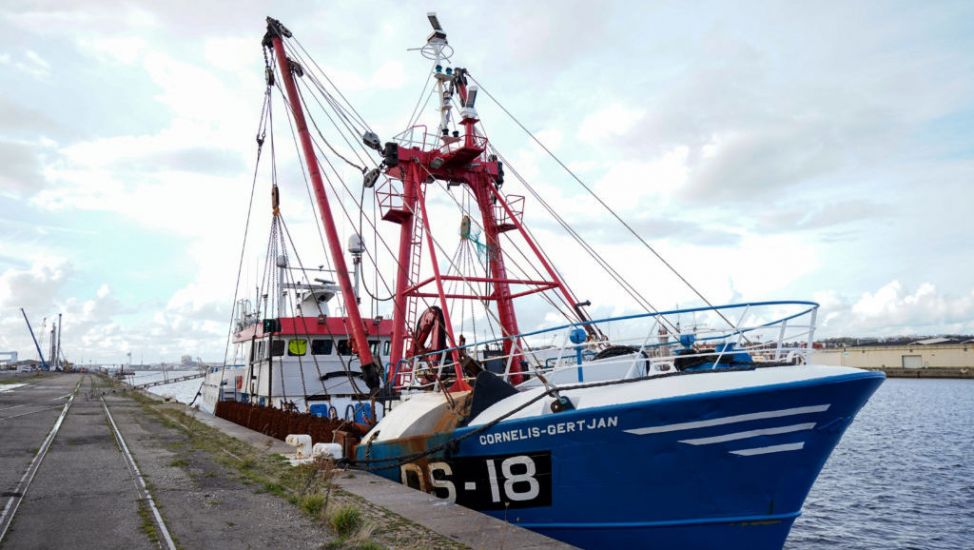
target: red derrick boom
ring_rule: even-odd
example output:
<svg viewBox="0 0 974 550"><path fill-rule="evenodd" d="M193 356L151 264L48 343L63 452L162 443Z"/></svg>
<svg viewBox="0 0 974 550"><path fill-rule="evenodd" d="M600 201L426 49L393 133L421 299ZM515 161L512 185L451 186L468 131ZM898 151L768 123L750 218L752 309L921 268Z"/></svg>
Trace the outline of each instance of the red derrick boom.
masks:
<svg viewBox="0 0 974 550"><path fill-rule="evenodd" d="M372 355L344 257L317 159L294 78L295 63L287 57L281 35L291 35L278 21L268 17L268 28L264 46L272 47L287 94L287 99L295 124L325 233L330 254L335 264L335 268L345 307L350 323L350 330L366 381L373 392L379 389L381 367Z"/></svg>

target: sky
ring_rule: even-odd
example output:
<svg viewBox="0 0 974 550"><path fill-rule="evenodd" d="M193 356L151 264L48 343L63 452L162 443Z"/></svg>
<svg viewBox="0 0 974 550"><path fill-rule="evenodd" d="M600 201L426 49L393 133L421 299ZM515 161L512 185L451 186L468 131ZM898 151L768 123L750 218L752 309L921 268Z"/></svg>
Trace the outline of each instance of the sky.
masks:
<svg viewBox="0 0 974 550"><path fill-rule="evenodd" d="M284 22L383 140L404 129L431 67L415 50L429 34L426 11L437 11L456 52L451 61L470 73L715 304L746 300L808 299L821 303L818 336L886 336L904 334L974 333L974 6L964 2L677 3L673 2L378 2L160 2L7 0L0 7L0 350L36 356L19 308L25 308L37 332L63 313L63 347L75 362L174 361L184 354L216 361L223 357L256 153L254 139L264 90L261 42L267 14ZM481 97L477 106L490 140L529 182L661 310L700 303L491 102ZM636 312L630 299L590 263L551 218L529 198L524 217L579 297L593 301L592 313L611 315ZM284 209L298 248L310 263L324 263L311 208L286 126L281 126L278 159ZM245 252L242 288L254 288L267 236L269 175L259 171L253 230ZM446 197L430 198L448 250L457 221L446 214ZM529 308L522 318L522 330L554 320L543 311ZM340 220L343 239L353 229ZM504 191L520 192L513 180Z"/></svg>

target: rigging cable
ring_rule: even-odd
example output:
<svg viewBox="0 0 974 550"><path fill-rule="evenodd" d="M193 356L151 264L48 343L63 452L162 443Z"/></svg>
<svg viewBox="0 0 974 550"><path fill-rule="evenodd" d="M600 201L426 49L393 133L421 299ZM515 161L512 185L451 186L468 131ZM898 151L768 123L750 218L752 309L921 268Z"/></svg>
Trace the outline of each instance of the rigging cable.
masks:
<svg viewBox="0 0 974 550"><path fill-rule="evenodd" d="M651 312L658 313L658 309L647 299L630 283L591 245L559 214L554 209L520 174L497 149L491 146L491 150L504 162L508 169L515 177L555 220L602 268L626 293L642 307ZM668 331L675 335L680 331L667 320ZM534 238L529 228L524 229ZM553 269L558 270L552 263Z"/></svg>
<svg viewBox="0 0 974 550"><path fill-rule="evenodd" d="M356 203L355 199L343 178L336 168L324 153L314 136L310 136L318 151L321 159L332 171L341 183L346 195L352 197L352 200L361 211L361 204ZM386 241L379 233L374 221L366 218L371 228L379 236L379 240L390 255L394 254ZM338 200L339 206L349 224L354 227L354 222L345 205L343 200ZM291 109L288 105L288 120L294 142L295 142L296 151L298 147L296 134L291 117ZM336 197L342 196L329 178L323 178ZM366 248L365 253L373 263L373 265L378 265L377 260L372 256L372 252ZM387 291L392 292L385 278L380 276L381 279ZM308 186L307 176L302 163L302 174L305 179L306 186ZM278 84L279 91L283 92ZM327 256L327 248L325 251ZM324 249L324 242L322 243Z"/></svg>
<svg viewBox="0 0 974 550"><path fill-rule="evenodd" d="M648 311L653 312L658 312L657 308L647 299L631 284L568 223L520 174L509 160L491 143L490 150L504 163L515 177L555 220L582 248L635 302ZM565 279L549 256L541 249L540 254L545 257L557 275L564 281ZM666 320L668 331L675 335L680 331ZM529 227L524 227L525 231L532 240L539 242ZM575 304L569 304L562 300L570 310L577 310ZM592 325L597 330L601 333L596 325ZM484 124L481 120L481 128L483 129Z"/></svg>
<svg viewBox="0 0 974 550"><path fill-rule="evenodd" d="M225 346L224 357L221 371L219 392L222 387L223 376L225 372L234 322L233 321L236 311L239 288L249 229L262 150L265 139L271 99L271 90L269 85L265 91L256 136L257 150L252 184L246 217L236 279L234 295ZM206 380L205 375L189 406L192 406L201 395L202 388Z"/></svg>
<svg viewBox="0 0 974 550"><path fill-rule="evenodd" d="M300 260L297 250L294 246L293 240L282 216L281 220L284 233L293 250L300 269L308 285L320 315L322 311L317 296L311 288L311 283L305 270ZM327 397L329 395L325 385L323 376L316 356L313 352L313 345L306 348L306 352L309 351L322 388L322 394ZM304 374L302 358L303 354L298 356L299 368L301 372L302 384L304 388L306 409L310 410L307 401L308 395L304 380ZM292 309L294 316L302 318L302 324L306 335L310 333L307 323L307 319L302 310L300 316L297 314L300 307L296 308L292 304ZM292 273L288 270L286 273L290 277L290 281L293 288L297 291L297 284ZM310 344L311 339L306 337Z"/></svg>
<svg viewBox="0 0 974 550"><path fill-rule="evenodd" d="M339 347L331 331L328 327L328 334L332 341L333 347L336 351L336 355L338 356L344 370L352 387L356 393L362 393L353 379L350 366L345 360L340 352ZM296 132L292 118L293 113L291 111L290 105L287 104L288 107L287 111L287 118L292 139L299 159L301 158ZM313 205L313 200L311 197L310 185L307 173L302 162L297 162L301 167L302 174L309 197ZM337 273L332 267L331 263L320 229L320 224L319 227L319 235L322 239L322 246L325 252L325 259L330 271ZM322 157L328 165L338 176L340 180L344 183L337 171L320 149L320 147L310 134L309 135L322 154ZM291 246L294 251L300 267L307 278L306 272L304 268L297 250L292 241ZM351 220L348 214L345 210L343 202L339 200L339 204L342 208L351 224ZM332 189L332 192L338 195L337 191L330 181L326 179L330 188ZM283 98L286 97L283 90L280 89L279 83L276 87L277 87ZM285 231L289 240L291 239L290 234L285 225ZM319 311L319 315L323 314L319 304L316 303ZM317 215L314 215L315 220L320 223ZM349 297L342 296L342 300L348 300ZM347 311L347 304L345 307ZM354 297L350 298L354 300Z"/></svg>
<svg viewBox="0 0 974 550"><path fill-rule="evenodd" d="M352 388L356 393L363 394L354 379L350 366L350 360L347 364L340 351L340 347L326 321L326 330L341 365ZM284 225L284 232L294 251L299 268L310 286L310 282L302 261L285 222ZM315 299L315 303L319 317L327 317L324 313L319 302ZM315 358L315 364L317 368L317 361ZM321 384L324 386L324 379ZM305 320L305 328L307 321ZM321 377L320 370L319 377ZM347 327L347 321L345 323Z"/></svg>
<svg viewBox="0 0 974 550"><path fill-rule="evenodd" d="M371 131L371 128L361 115L357 111L351 103L347 99L341 91L330 79L304 47L297 38L292 36L293 37L288 37L287 42L293 41L310 60L314 66L337 92L365 128Z"/></svg>
<svg viewBox="0 0 974 550"><path fill-rule="evenodd" d="M313 213L315 206L315 202L313 198L307 173L304 164L300 159L302 154L297 140L290 116L285 117L288 121L294 143L297 162L300 169ZM317 215L311 215L314 220L322 250L327 265L331 270L330 260L328 253L328 248L325 240L321 221ZM274 83L281 95L282 100L287 107L286 114L290 113L290 104L285 100L286 96L279 83L279 79L275 77ZM274 64L272 69L277 76L277 64Z"/></svg>
<svg viewBox="0 0 974 550"><path fill-rule="evenodd" d="M519 127L579 184L608 212L630 233L709 307L714 308L713 304L653 247L625 221L597 194L585 183L558 157L541 141L483 86L481 82L468 73L469 78L474 81L485 94ZM722 313L715 309L716 313L733 328L735 324Z"/></svg>
<svg viewBox="0 0 974 550"><path fill-rule="evenodd" d="M353 162L338 152L325 137L313 116L306 117L310 120L316 131L329 150L350 166L354 168L364 175L368 169ZM338 128L337 125L325 109L314 93L310 94L319 106L327 118ZM310 111L302 93L300 85L297 88L299 100L306 113ZM339 134L347 143L361 163L362 159L358 154L357 150L351 146L347 137L339 131ZM299 84L301 82L296 80Z"/></svg>
<svg viewBox="0 0 974 550"><path fill-rule="evenodd" d="M320 101L315 97L316 101L331 121L354 154L364 164L366 163L358 153L358 150L350 143L356 143L359 148L363 150L372 162L373 166L378 166L378 163L368 155L376 153L365 147L362 138L365 132L350 121L344 110L333 97L324 87L314 74L313 72L309 71L304 74L314 86L343 122L344 127L352 137L352 142L342 133L341 129L335 121L327 113ZM300 54L291 47L290 52L304 65L304 59ZM301 97L300 86L308 86L301 83L301 80L295 80L299 88L299 95ZM367 130L371 131L367 124L362 121ZM304 105L303 96L301 100ZM308 110L306 104L304 109ZM335 87L336 91L341 92ZM322 73L325 78L328 77Z"/></svg>
<svg viewBox="0 0 974 550"><path fill-rule="evenodd" d="M434 71L432 66L428 74L413 110L409 118L409 122L406 127L407 130L412 127L421 115L429 101L429 99L432 95L432 87L428 96L427 94L427 88L432 79ZM424 97L426 97L426 101L422 102ZM421 103L423 103L423 107L419 108Z"/></svg>
<svg viewBox="0 0 974 550"><path fill-rule="evenodd" d="M514 241L512 237L504 235L511 248L517 251L520 256L524 261L526 265L530 266L539 279L543 279L546 277L541 271L528 257L522 248ZM508 252L508 247L501 247L500 249L506 260L510 262L512 266L521 271L524 275L523 279L529 279L528 270L523 268L515 257ZM573 317L560 308L548 294L553 289L539 292L541 297L547 301L561 316L570 321L578 316ZM471 190L466 186L462 186L465 192L463 201L468 203L475 199ZM458 202L451 192L447 188L448 194L457 206L466 213L470 212L469 206L465 206ZM573 305L569 303L561 293L554 292L556 297L571 310ZM485 232L481 223L471 216L470 219L472 224L476 224L482 235ZM477 260L479 265L483 266L485 274L489 276L486 263L481 263L478 255ZM564 281L560 273L556 274ZM554 268L549 259L549 264ZM534 239L533 234L530 238Z"/></svg>

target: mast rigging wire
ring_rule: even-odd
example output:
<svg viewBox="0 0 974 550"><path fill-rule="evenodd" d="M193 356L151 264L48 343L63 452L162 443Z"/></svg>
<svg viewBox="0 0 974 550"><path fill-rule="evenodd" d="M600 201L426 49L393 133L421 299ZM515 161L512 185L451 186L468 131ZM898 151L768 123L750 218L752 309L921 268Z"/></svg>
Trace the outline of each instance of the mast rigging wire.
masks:
<svg viewBox="0 0 974 550"><path fill-rule="evenodd" d="M653 247L644 239L625 221L589 186L585 183L558 157L518 119L485 88L482 83L468 72L467 76L478 85L481 90L522 130L560 166L632 235L692 291L710 308L714 308L714 305ZM734 323L721 312L714 310L729 326L734 327Z"/></svg>
<svg viewBox="0 0 974 550"><path fill-rule="evenodd" d="M353 203L362 211L362 205L356 201L341 174L324 153L314 136L310 136L319 153L315 156L320 158L332 171L341 184L346 196L351 197ZM370 226L388 253L393 256L392 250L379 232L373 220L366 218ZM296 150L300 154L298 147L296 133L291 117L293 113L288 104L288 120ZM355 224L345 205L343 200L338 200L339 206L349 224L354 227ZM336 197L343 197L329 178L323 178ZM366 247L365 254L372 262L374 266L378 266L378 262L373 256L371 251ZM310 200L310 186L303 163L299 163L308 189ZM386 279L380 276L381 281L388 292L392 292ZM325 251L326 261L328 258L327 250L322 239L322 246ZM283 98L284 93L277 84L278 89Z"/></svg>
<svg viewBox="0 0 974 550"><path fill-rule="evenodd" d="M340 89L336 86L308 52L296 37L290 36L292 37L287 37L286 43L292 40L311 61L313 65L323 76L345 102L364 127L370 131L373 130L342 93Z"/></svg>
<svg viewBox="0 0 974 550"><path fill-rule="evenodd" d="M355 143L365 152L367 159L368 157L374 167L379 165L371 155L377 154L377 152L366 147L362 141L364 133L361 128L357 127L347 116L344 109L328 90L322 85L313 72L309 70L304 74L307 78L321 94L324 99L332 108L336 113L348 132L353 137L352 142L349 142L348 138L342 133L337 123L327 113L322 105L322 109L336 128L349 147L364 165L366 163L358 153L358 150L351 144ZM306 64L301 54L291 47L285 42L286 50L296 57L302 64ZM308 86L301 83L303 79L299 79L295 81L301 86ZM361 120L368 131L372 130ZM332 84L332 85L340 95L340 90ZM327 75L322 71L322 76L328 79ZM349 102L349 106L354 109ZM316 97L316 101L320 102ZM311 63L314 63L313 58ZM348 103L347 98L345 103ZM306 105L304 110L307 110Z"/></svg>
<svg viewBox="0 0 974 550"><path fill-rule="evenodd" d="M515 177L528 191L532 196L582 248L620 287L627 294L643 308L652 312L658 312L657 308L647 299L630 283L569 224L520 174L513 165L492 143L488 142L491 152L497 156L508 168ZM565 278L556 265L544 251L539 249L541 255L545 257L557 275L564 281ZM575 311L581 315L575 304L568 303L563 297L558 296L570 311ZM675 335L680 331L668 321L664 320L667 325L668 331ZM529 227L525 226L524 229L532 240L539 242ZM596 330L601 334L600 329L594 325L590 325ZM454 108L459 108L454 99ZM480 125L482 130L484 126L482 121Z"/></svg>
<svg viewBox="0 0 974 550"><path fill-rule="evenodd" d="M353 203L355 200L340 173L324 153L319 143L314 138L314 136L309 134L317 150L316 158L320 156L320 158L332 171L342 184L347 196L352 196ZM329 327L328 334L331 339L333 346L346 374L351 386L356 393L362 393L352 375L350 368L350 363L346 363L342 355L338 350L339 346ZM293 114L289 103L285 102L287 109L287 118L292 139L299 159L302 157L298 145L296 132L292 118ZM291 236L285 225L284 229L288 239L291 243L291 246L295 253L296 258L303 273L307 280L307 274L296 248L291 238ZM303 163L299 162L306 189L309 195L309 200L313 201L311 197L310 186L308 179L307 173L304 167ZM343 199L338 201L347 221L354 226L354 222L345 207ZM336 197L342 197L329 178L323 178L327 183L332 192ZM322 239L322 245L325 250L326 261L331 269L330 259ZM306 103L303 99L299 89L299 96L303 107L307 109ZM276 85L282 97L286 97L279 84ZM376 260L372 257L370 252L366 250L367 254L376 266ZM315 303L317 307L320 315L323 314L319 304ZM383 245L391 252L386 242L382 239ZM355 297L350 298L342 296L343 301L350 299L355 299ZM382 281L388 290L388 285L383 277ZM370 219L370 224L375 230L375 226ZM358 203L360 211L362 210L361 203ZM319 101L319 105L324 111L324 108ZM319 235L321 238L320 224L319 226ZM336 128L341 132L340 128L336 124ZM313 216L317 222L319 217Z"/></svg>
<svg viewBox="0 0 974 550"><path fill-rule="evenodd" d="M626 293L642 307L652 312L658 312L657 308L617 271L613 265L607 260L572 227L520 174L500 152L492 146L491 150L504 162L510 172L528 191L556 221L602 268ZM675 335L680 332L673 324L665 320L669 332ZM524 228L528 233L534 237L529 228Z"/></svg>
<svg viewBox="0 0 974 550"><path fill-rule="evenodd" d="M236 312L240 281L248 236L258 174L269 116L271 99L271 89L269 85L265 90L255 139L257 144L257 149L252 183L238 264L238 268L232 305L225 346L223 362L221 369L221 383L225 372L234 322L233 321ZM206 380L205 376L189 405L192 406L200 395Z"/></svg>
<svg viewBox="0 0 974 550"><path fill-rule="evenodd" d="M343 357L339 352L339 347L334 335L331 331L330 327L326 324L327 333L341 365L354 392L361 394L363 393L355 381L350 368L350 362L347 363ZM310 287L311 283L299 254L284 220L282 218L282 226L293 251L299 267L306 282ZM316 356L312 353L312 356L322 384L323 391L327 394L327 390L324 384L324 380L319 369ZM316 297L315 303L319 317L325 315ZM307 333L307 318L302 314L302 322Z"/></svg>

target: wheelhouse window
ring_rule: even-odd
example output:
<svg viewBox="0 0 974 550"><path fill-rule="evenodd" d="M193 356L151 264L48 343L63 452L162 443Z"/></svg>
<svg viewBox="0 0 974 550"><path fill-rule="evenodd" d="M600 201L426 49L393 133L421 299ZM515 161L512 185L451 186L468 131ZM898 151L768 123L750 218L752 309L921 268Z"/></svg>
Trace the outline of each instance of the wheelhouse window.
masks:
<svg viewBox="0 0 974 550"><path fill-rule="evenodd" d="M307 339L291 339L288 343L288 356L302 356L306 355L307 351Z"/></svg>
<svg viewBox="0 0 974 550"><path fill-rule="evenodd" d="M375 340L369 340L370 351L372 355L379 355L380 343L379 341Z"/></svg>
<svg viewBox="0 0 974 550"><path fill-rule="evenodd" d="M341 339L343 340L338 340L338 344L337 346L339 355L353 355L349 341L345 339Z"/></svg>
<svg viewBox="0 0 974 550"><path fill-rule="evenodd" d="M285 341L278 339L271 342L271 356L276 357L283 356L285 351Z"/></svg>
<svg viewBox="0 0 974 550"><path fill-rule="evenodd" d="M383 350L383 354L381 355L388 356L390 353L390 349L391 345L390 341L384 341Z"/></svg>
<svg viewBox="0 0 974 550"><path fill-rule="evenodd" d="M311 353L314 355L331 355L333 347L333 341L330 339L313 339L311 347Z"/></svg>

